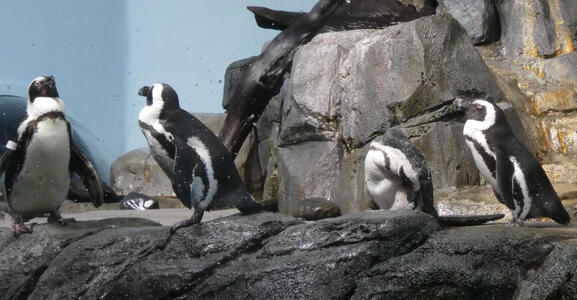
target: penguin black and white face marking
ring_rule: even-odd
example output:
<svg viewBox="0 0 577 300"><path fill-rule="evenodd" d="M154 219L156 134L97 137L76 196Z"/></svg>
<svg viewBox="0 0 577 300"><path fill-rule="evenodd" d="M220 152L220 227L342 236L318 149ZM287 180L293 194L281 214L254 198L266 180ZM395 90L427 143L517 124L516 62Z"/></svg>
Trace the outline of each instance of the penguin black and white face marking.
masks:
<svg viewBox="0 0 577 300"><path fill-rule="evenodd" d="M64 105L58 94L53 76L42 76L34 79L31 83L28 90L29 97L27 104L27 112L26 110L27 117L24 122L20 124L18 131L20 135L22 127L26 127L27 123L32 119L34 119L46 113L53 112L60 112L65 113Z"/></svg>
<svg viewBox="0 0 577 300"><path fill-rule="evenodd" d="M467 145L471 151L475 162L480 172L493 187L497 185L495 172L496 156L494 151L488 144L485 131L495 125L497 117L497 113L493 104L485 100L478 99L468 103L459 102L459 106L466 108L466 114L467 120L464 127L463 132L465 139Z"/></svg>
<svg viewBox="0 0 577 300"><path fill-rule="evenodd" d="M28 90L29 96L29 101L32 102L38 97L44 97L55 98L59 97L58 92L56 88L55 81L53 76L42 76L34 79L31 83Z"/></svg>
<svg viewBox="0 0 577 300"><path fill-rule="evenodd" d="M147 105L141 111L139 115L139 124L143 132L152 151L160 155L173 159L175 151L174 142L174 138L164 127L161 123L161 115L164 109L168 109L172 108L179 109L179 104L178 97L175 92L170 86L161 83L157 83L149 87L147 86L141 88L137 94L146 97Z"/></svg>

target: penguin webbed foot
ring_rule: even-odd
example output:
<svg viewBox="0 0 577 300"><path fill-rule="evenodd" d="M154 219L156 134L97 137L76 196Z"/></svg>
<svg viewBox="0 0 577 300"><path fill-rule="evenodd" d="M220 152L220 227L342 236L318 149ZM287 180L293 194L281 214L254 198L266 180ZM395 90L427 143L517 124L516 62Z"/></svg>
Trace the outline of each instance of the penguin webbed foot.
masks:
<svg viewBox="0 0 577 300"><path fill-rule="evenodd" d="M57 212L51 212L47 219L47 222L50 223L57 223L62 226L66 226L70 223L74 223L77 221L73 218L63 218L60 214L60 213L56 211Z"/></svg>
<svg viewBox="0 0 577 300"><path fill-rule="evenodd" d="M513 218L510 223L507 224L507 226L512 227L523 227L524 221L518 218Z"/></svg>
<svg viewBox="0 0 577 300"><path fill-rule="evenodd" d="M194 210L193 216L189 219L179 222L175 223L171 228L170 230L170 234L174 234L178 229L191 226L195 224L197 224L201 222L204 212L204 211L197 209Z"/></svg>
<svg viewBox="0 0 577 300"><path fill-rule="evenodd" d="M31 234L33 231L33 227L38 223L34 223L26 224L24 222L15 220L12 225L13 233L16 238L23 234Z"/></svg>

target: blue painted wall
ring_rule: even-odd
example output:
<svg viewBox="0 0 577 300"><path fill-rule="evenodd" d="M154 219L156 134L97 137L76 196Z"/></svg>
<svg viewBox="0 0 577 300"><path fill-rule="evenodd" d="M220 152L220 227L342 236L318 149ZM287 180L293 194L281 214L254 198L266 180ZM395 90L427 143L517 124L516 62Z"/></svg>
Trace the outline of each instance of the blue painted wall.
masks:
<svg viewBox="0 0 577 300"><path fill-rule="evenodd" d="M260 53L263 44L279 32L258 28L251 13L245 7L249 5L264 6L282 10L307 11L315 4L315 0L274 1L270 0L222 0L218 1L184 0L159 1L145 0L106 0L92 1L70 0L46 1L20 0L1 0L0 8L0 94L26 96L27 85L36 76L51 74L55 76L59 92L65 103L68 115L84 125L79 133L101 150L107 168L118 155L147 144L137 126L137 116L145 101L137 95L138 88L156 82L168 82L178 91L183 107L192 112L222 112L221 104L224 72L227 65L236 60Z"/></svg>

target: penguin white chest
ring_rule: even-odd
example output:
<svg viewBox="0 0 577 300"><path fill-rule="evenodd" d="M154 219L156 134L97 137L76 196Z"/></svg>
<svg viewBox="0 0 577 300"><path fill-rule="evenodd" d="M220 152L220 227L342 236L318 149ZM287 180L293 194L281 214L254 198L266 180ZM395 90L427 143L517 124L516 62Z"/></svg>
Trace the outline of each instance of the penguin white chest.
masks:
<svg viewBox="0 0 577 300"><path fill-rule="evenodd" d="M496 179L491 171L491 167L495 169L495 166L488 166L489 162L485 158L491 156L496 161L496 155L490 148L485 137L481 131L468 128L465 126L463 133L464 134L466 143L472 154L475 163L481 174L494 189L497 189L497 183ZM485 152L485 156L481 151Z"/></svg>
<svg viewBox="0 0 577 300"><path fill-rule="evenodd" d="M411 208L408 202L407 195L407 191L403 186L398 176L389 170L387 168L384 152L377 150L370 150L366 155L364 164L365 170L365 181L367 190L377 204L382 209L396 209Z"/></svg>
<svg viewBox="0 0 577 300"><path fill-rule="evenodd" d="M47 119L38 123L36 129L27 147L21 172L15 179L9 201L10 210L24 216L33 216L46 213L59 207L65 199L70 182L69 168L70 156L70 148L67 124L64 119Z"/></svg>

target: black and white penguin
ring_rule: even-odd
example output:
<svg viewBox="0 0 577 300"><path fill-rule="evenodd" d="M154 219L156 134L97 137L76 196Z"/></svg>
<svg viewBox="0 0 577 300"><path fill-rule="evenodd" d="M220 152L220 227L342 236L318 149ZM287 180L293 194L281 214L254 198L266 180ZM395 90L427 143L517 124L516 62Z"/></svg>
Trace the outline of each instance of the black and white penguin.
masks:
<svg viewBox="0 0 577 300"><path fill-rule="evenodd" d="M243 184L231 157L227 150L210 129L188 112L180 108L178 95L170 85L162 83L157 83L149 87L147 86L140 88L139 95L146 97L147 104L141 111L139 115L139 125L147 140L153 156L161 168L171 180L174 192L183 204L189 208L195 208L192 218L176 224L172 226L171 232L175 232L179 228L189 226L200 222L205 210L209 209L216 204L236 206L242 213L251 213L262 209L261 205L252 197Z"/></svg>
<svg viewBox="0 0 577 300"><path fill-rule="evenodd" d="M570 218L557 195L544 170L533 155L516 137L509 125L502 110L496 105L484 99L476 99L472 101L457 99L457 105L466 109L466 121L463 132L466 143L471 151L475 162L480 172L491 186L498 200L512 210L512 225L521 226L527 218L549 217L561 224L569 224Z"/></svg>
<svg viewBox="0 0 577 300"><path fill-rule="evenodd" d="M408 209L419 210L437 217L438 213L433 204L433 189L431 173L424 156L399 129L391 128L380 138L372 142L364 160L365 182L368 191L380 209Z"/></svg>
<svg viewBox="0 0 577 300"><path fill-rule="evenodd" d="M72 172L76 173L81 177L91 196L95 206L99 206L103 200L103 194L99 178L93 166L72 142L70 125L66 119L63 102L59 97L53 76L45 76L34 79L30 85L26 113L17 130L17 142L8 141L7 150L0 159L0 174L4 174L4 181L6 200L5 210L12 216L14 234L18 236L22 233L31 233L33 224L24 224L30 219L48 214L48 222L57 222L64 226L73 219L63 219L59 212L59 208L65 199L69 188Z"/></svg>

